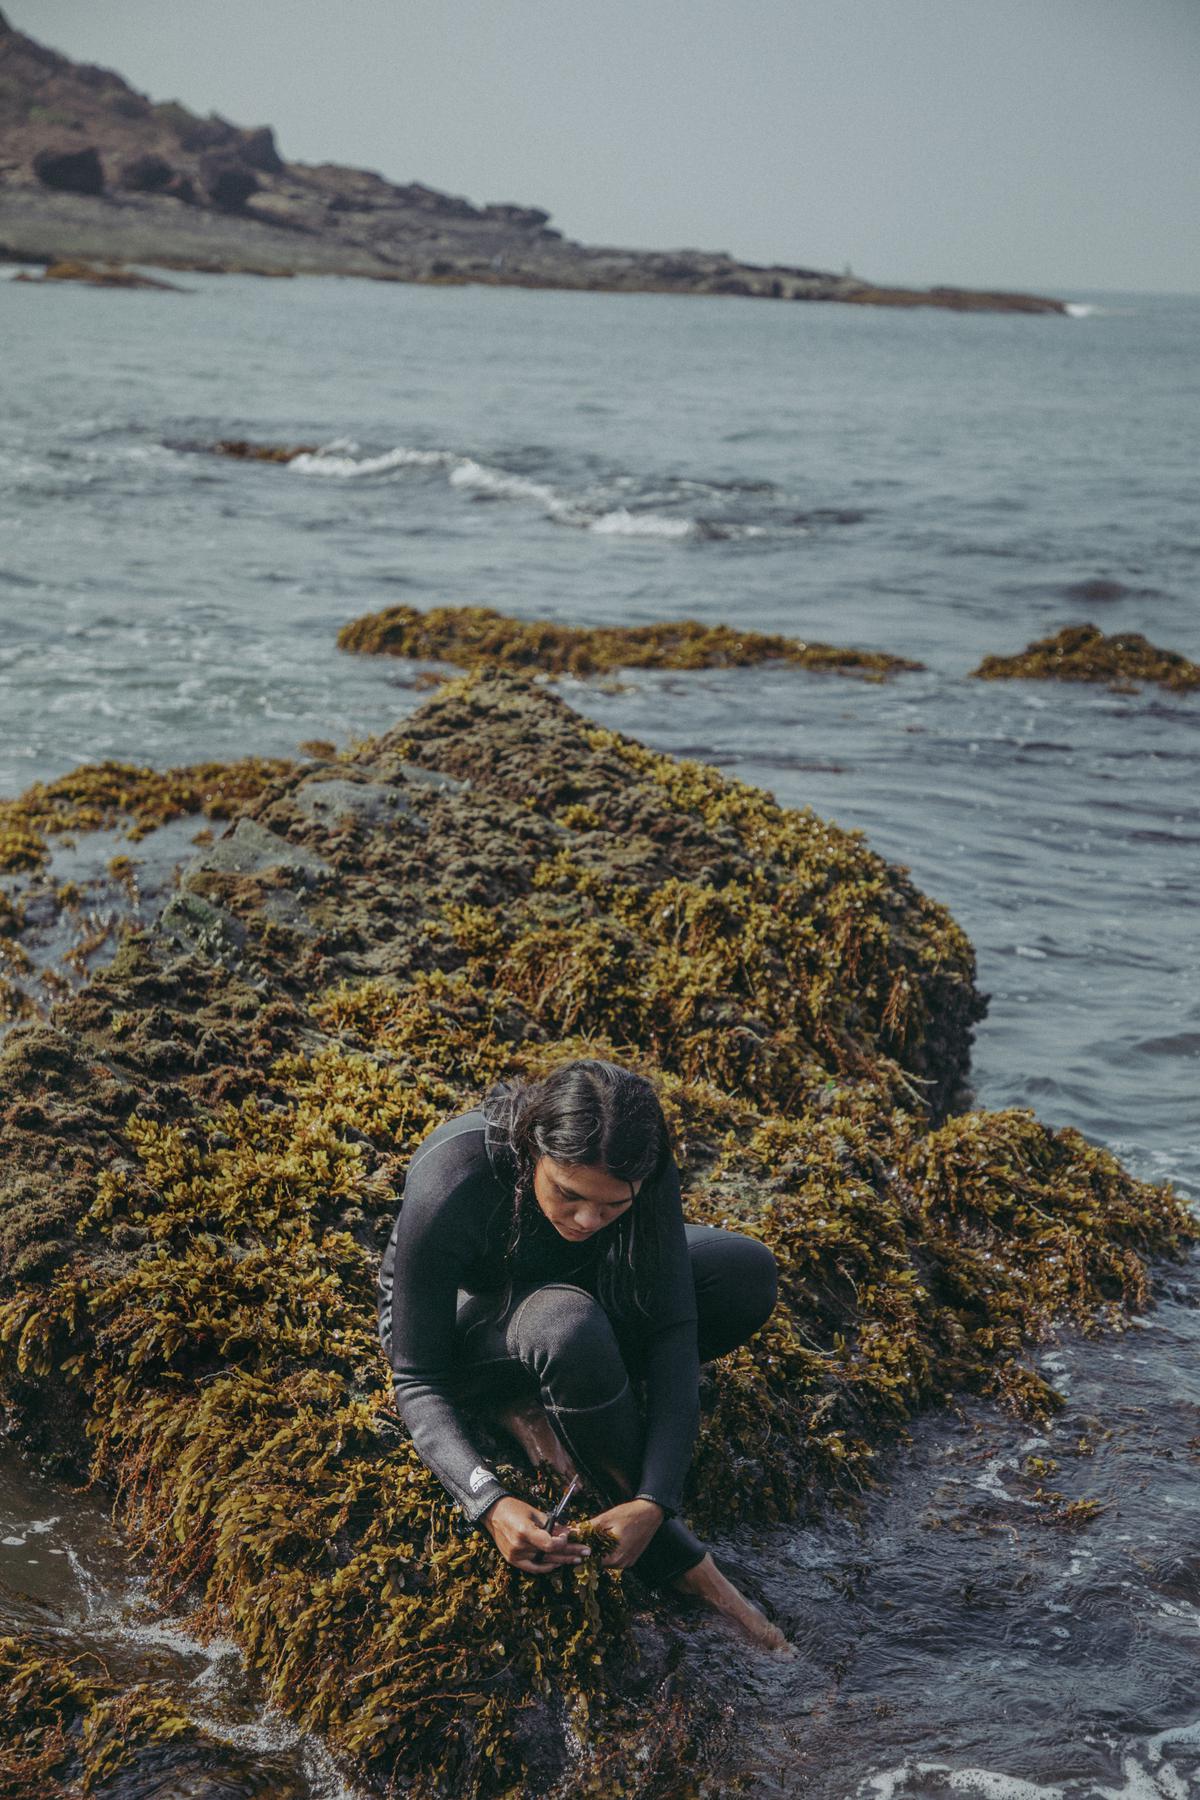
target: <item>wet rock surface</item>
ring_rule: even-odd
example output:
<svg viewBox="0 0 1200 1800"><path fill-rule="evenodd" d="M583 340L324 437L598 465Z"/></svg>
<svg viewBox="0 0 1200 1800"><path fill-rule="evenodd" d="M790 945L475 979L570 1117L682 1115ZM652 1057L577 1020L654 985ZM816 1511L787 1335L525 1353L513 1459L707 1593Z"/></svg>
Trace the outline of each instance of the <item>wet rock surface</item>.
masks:
<svg viewBox="0 0 1200 1800"><path fill-rule="evenodd" d="M781 1306L758 1340L710 1370L688 1509L701 1530L803 1518L870 1487L877 1455L914 1411L956 1393L993 1396L1036 1420L1058 1404L1026 1348L1057 1317L1094 1329L1148 1302L1147 1257L1181 1248L1189 1220L1168 1191L1133 1181L1108 1154L1023 1112L962 1113L972 1025L982 1014L970 946L952 919L851 833L588 722L521 677L497 674L449 683L400 729L334 756L282 767L246 794L234 828L189 865L160 927L127 936L113 962L45 1021L16 1026L0 1054L0 1337L8 1414L31 1447L111 1488L131 1537L146 1548L162 1595L237 1638L273 1702L328 1742L373 1792L681 1795L698 1783L729 1726L719 1697L673 1672L674 1624L635 1582L591 1567L532 1583L503 1566L485 1537L469 1534L399 1427L374 1335L372 1282L408 1154L429 1128L507 1072L537 1072L578 1053L611 1054L656 1076L675 1131L690 1216L762 1235L781 1263ZM531 1498L543 1491L498 1438L494 1450Z"/></svg>

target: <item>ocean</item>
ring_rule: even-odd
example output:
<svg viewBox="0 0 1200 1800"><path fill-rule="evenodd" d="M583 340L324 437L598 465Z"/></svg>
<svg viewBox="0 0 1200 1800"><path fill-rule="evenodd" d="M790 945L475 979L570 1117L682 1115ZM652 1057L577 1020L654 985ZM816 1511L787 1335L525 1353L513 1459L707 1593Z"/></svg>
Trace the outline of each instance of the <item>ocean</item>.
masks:
<svg viewBox="0 0 1200 1800"><path fill-rule="evenodd" d="M339 626L381 606L485 604L525 617L599 625L688 617L905 655L928 665L883 685L783 668L627 674L619 683L560 682L568 703L657 747L701 758L856 829L953 911L976 945L991 1012L976 1033L978 1103L1027 1106L1114 1149L1136 1172L1200 1197L1200 960L1193 897L1200 870L1200 695L969 678L980 658L1086 619L1200 658L1200 532L1195 479L1200 298L1078 294L1069 319L716 300L184 275L181 295L0 284L6 389L0 436L0 796L107 756L158 766L352 739L387 727L421 702L417 665L338 652ZM740 1696L729 1762L755 1795L877 1800L973 1791L995 1800L1180 1800L1200 1778L1196 1440L1200 1430L1200 1269L1166 1272L1160 1309L1122 1339L1047 1347L1075 1413L1112 1427L1079 1479L1109 1510L1078 1538L1037 1531L1015 1475L1034 1435L983 1410L920 1422L865 1523L796 1530L727 1545L791 1621L804 1653L799 1672L769 1679L690 1632L697 1670L712 1655ZM0 1476L0 1628L37 1597L75 1634L129 1647L140 1628L136 1579L78 1501L14 1462ZM249 1757L282 1757L298 1795L339 1791L318 1753L258 1710L232 1656L175 1647L178 1683L201 1682ZM314 446L289 466L223 461L204 452L222 437Z"/></svg>

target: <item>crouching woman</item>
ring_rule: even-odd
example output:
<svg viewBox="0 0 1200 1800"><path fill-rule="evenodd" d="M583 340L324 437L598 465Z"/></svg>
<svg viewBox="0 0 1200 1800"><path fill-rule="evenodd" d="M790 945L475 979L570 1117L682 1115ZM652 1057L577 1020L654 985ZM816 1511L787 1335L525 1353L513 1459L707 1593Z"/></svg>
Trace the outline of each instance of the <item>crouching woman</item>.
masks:
<svg viewBox="0 0 1200 1800"><path fill-rule="evenodd" d="M505 1486L472 1441L461 1409L482 1404L494 1411L534 1462L581 1474L608 1505L592 1519L616 1540L604 1566L635 1569L648 1583L693 1595L729 1617L746 1636L768 1650L788 1653L784 1635L724 1576L679 1514L698 1424L699 1365L742 1344L767 1320L776 1299L776 1269L770 1250L753 1238L684 1222L676 1167L661 1106L649 1081L615 1064L589 1059L565 1064L541 1082L499 1084L480 1107L443 1122L416 1148L379 1275L379 1327L393 1372L397 1404L419 1454L472 1522L486 1529L508 1563L533 1575L582 1560L588 1549Z"/></svg>

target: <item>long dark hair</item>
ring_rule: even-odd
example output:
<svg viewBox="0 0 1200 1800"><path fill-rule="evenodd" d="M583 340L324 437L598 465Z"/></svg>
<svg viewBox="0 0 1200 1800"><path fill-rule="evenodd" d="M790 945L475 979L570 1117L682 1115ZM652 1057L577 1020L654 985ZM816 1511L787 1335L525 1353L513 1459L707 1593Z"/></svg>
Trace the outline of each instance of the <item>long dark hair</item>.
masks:
<svg viewBox="0 0 1200 1800"><path fill-rule="evenodd" d="M632 1205L612 1222L607 1253L597 1272L598 1297L610 1312L650 1312L650 1298L662 1259L662 1187L672 1156L668 1127L656 1091L646 1078L611 1062L581 1058L560 1067L540 1082L499 1082L481 1102L487 1125L487 1150L497 1173L513 1183L514 1203L506 1250L511 1275L512 1260L523 1235L540 1215L533 1189L534 1170L543 1154L561 1163L601 1168L619 1180L642 1183Z"/></svg>

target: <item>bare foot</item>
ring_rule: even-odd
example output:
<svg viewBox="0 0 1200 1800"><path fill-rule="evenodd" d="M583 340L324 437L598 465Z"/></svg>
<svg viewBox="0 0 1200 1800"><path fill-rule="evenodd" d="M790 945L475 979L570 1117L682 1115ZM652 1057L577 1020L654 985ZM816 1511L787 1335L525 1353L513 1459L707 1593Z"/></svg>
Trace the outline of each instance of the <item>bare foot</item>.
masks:
<svg viewBox="0 0 1200 1800"><path fill-rule="evenodd" d="M536 1400L513 1403L496 1409L495 1416L502 1427L517 1440L534 1468L549 1467L564 1479L573 1479L577 1473L568 1453L554 1431L544 1410Z"/></svg>
<svg viewBox="0 0 1200 1800"><path fill-rule="evenodd" d="M677 1578L672 1585L677 1591L694 1596L727 1618L752 1644L782 1660L792 1660L797 1654L796 1649L779 1629L717 1569L710 1554L706 1554L702 1561Z"/></svg>

